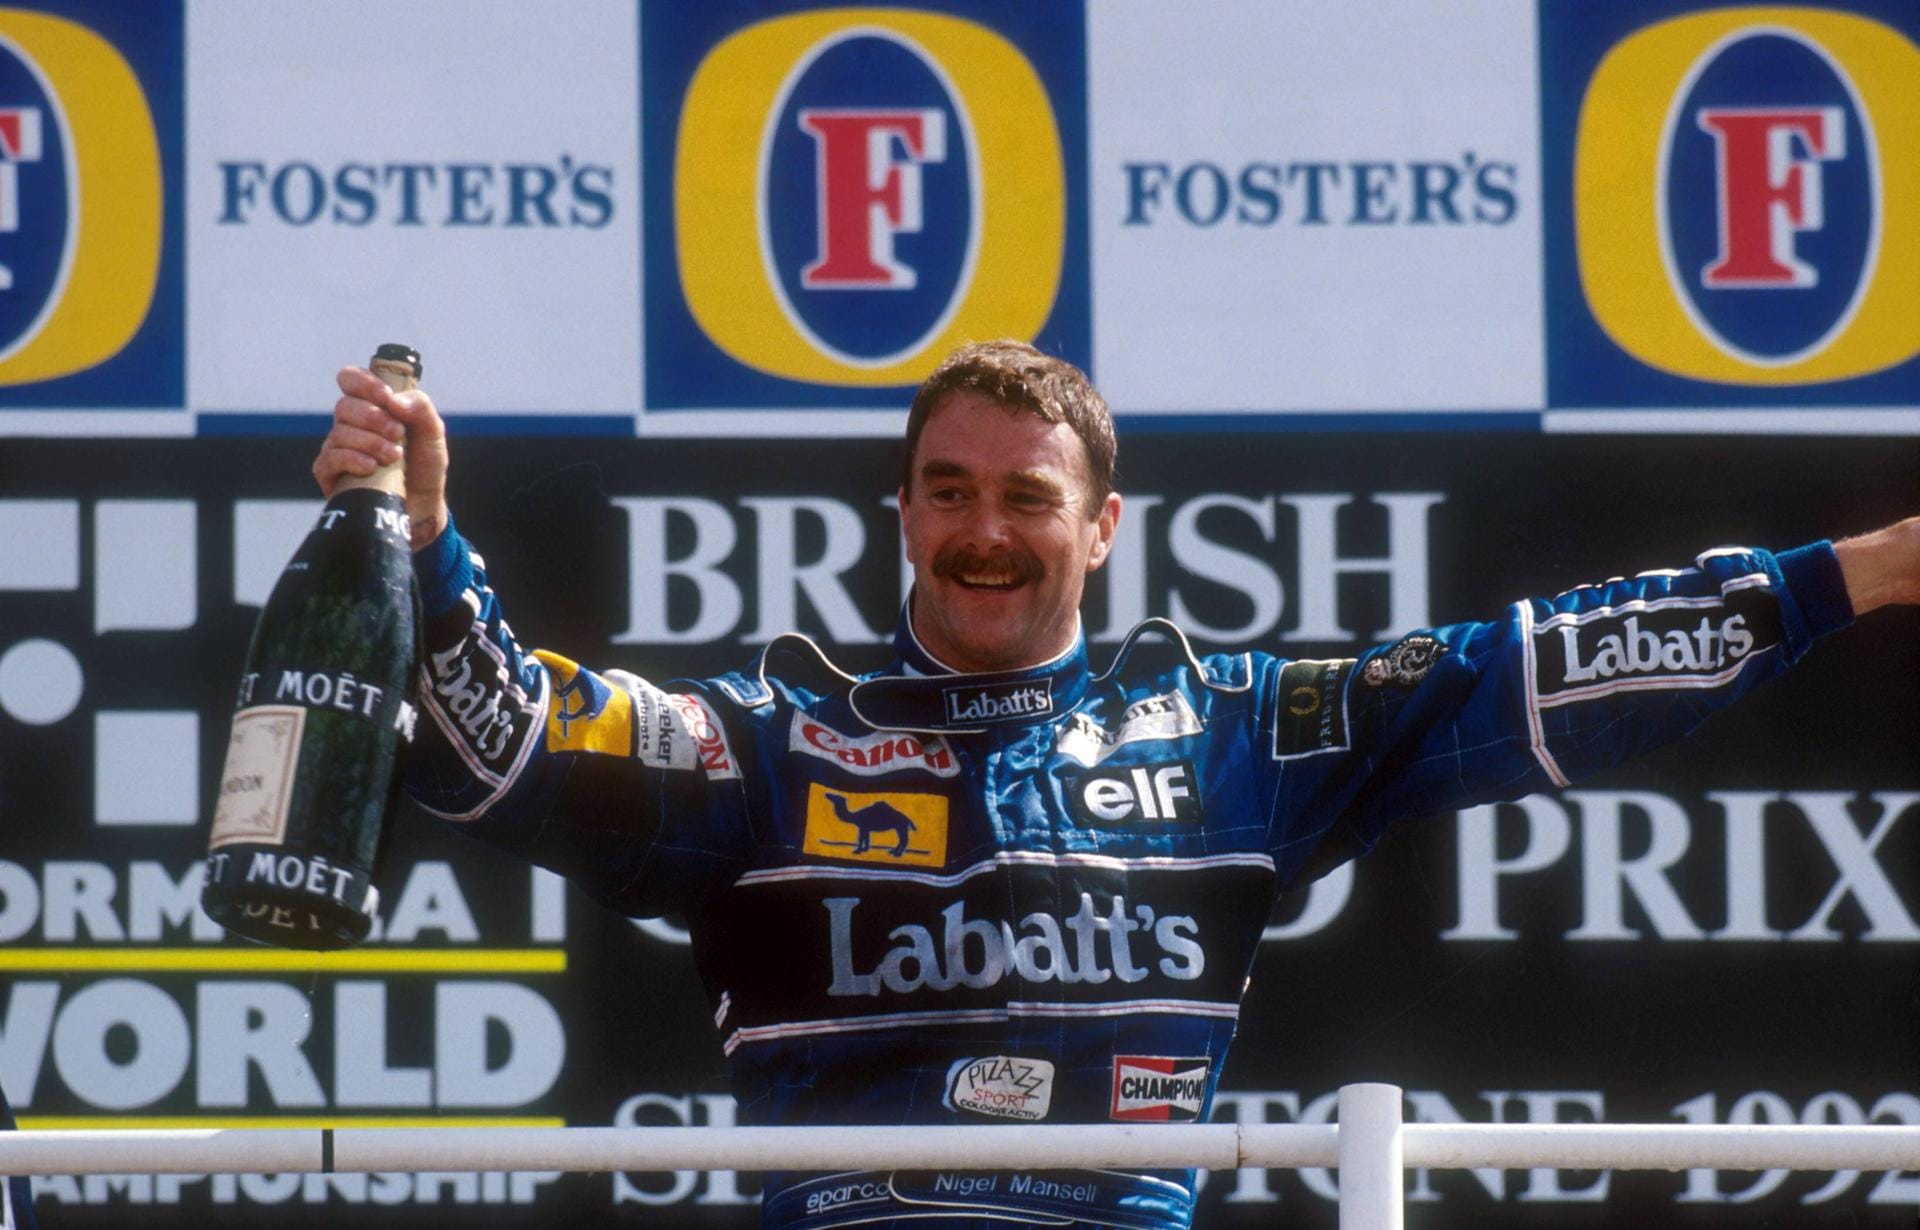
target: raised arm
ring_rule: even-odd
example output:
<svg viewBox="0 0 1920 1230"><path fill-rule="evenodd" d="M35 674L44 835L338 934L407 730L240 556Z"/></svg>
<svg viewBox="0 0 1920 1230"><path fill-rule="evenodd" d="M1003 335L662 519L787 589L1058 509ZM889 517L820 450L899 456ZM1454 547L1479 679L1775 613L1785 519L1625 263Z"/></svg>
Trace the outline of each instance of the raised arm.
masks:
<svg viewBox="0 0 1920 1230"><path fill-rule="evenodd" d="M1855 614L1842 554L1820 542L1781 554L1733 546L1704 552L1689 566L1651 571L1515 603L1503 619L1423 630L1348 662L1273 664L1262 703L1274 789L1273 842L1284 880L1317 874L1370 848L1389 824L1472 804L1566 786L1686 734L1712 713L1783 671L1806 652L1816 637L1849 624ZM1900 540L1911 544L1912 522L1888 541L1850 550L1864 587L1902 592L1881 577L1901 574Z"/></svg>
<svg viewBox="0 0 1920 1230"><path fill-rule="evenodd" d="M561 873L607 905L637 916L683 909L744 856L745 801L721 699L695 684L671 693L624 671L593 671L549 650L524 648L507 622L481 559L452 524L445 499L448 453L445 425L426 393L395 394L363 368L342 369L332 425L311 470L327 495L344 475L365 475L404 456L411 534L422 605L423 660L418 699L421 718L404 769L404 788L418 806L513 854Z"/></svg>

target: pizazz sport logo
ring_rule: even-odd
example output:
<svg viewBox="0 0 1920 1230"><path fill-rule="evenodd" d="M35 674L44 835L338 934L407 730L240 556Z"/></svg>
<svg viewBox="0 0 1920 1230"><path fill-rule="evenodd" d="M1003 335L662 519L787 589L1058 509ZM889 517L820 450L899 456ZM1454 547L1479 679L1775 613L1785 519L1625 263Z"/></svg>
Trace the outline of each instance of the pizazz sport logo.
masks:
<svg viewBox="0 0 1920 1230"><path fill-rule="evenodd" d="M1750 7L1706 10L1644 26L1612 45L1592 75L1579 114L1574 163L1575 236L1580 284L1594 319L1614 343L1650 368L1695 380L1747 386L1802 386L1869 376L1920 355L1920 87L1920 49L1903 33L1865 16L1812 8Z"/></svg>
<svg viewBox="0 0 1920 1230"><path fill-rule="evenodd" d="M758 377L845 390L913 384L962 340L992 336L1039 337L1055 309L1067 263L1069 161L1048 87L1028 54L1005 32L956 15L900 9L845 8L779 15L724 34L703 52L682 95L672 158L672 247L681 303L700 339Z"/></svg>
<svg viewBox="0 0 1920 1230"><path fill-rule="evenodd" d="M0 387L48 381L97 367L119 354L147 320L159 276L163 236L162 160L154 120L136 72L111 42L84 25L50 13L0 8Z"/></svg>

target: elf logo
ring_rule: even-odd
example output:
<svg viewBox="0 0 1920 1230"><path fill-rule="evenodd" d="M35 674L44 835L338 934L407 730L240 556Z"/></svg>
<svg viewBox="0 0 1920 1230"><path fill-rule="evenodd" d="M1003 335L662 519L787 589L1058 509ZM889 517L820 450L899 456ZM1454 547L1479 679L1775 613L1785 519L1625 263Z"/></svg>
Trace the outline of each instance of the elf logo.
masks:
<svg viewBox="0 0 1920 1230"><path fill-rule="evenodd" d="M1116 1056L1113 1062L1113 1082L1110 1115L1114 1120L1161 1122L1198 1120L1205 1100L1209 1066L1206 1057L1178 1058L1151 1056Z"/></svg>
<svg viewBox="0 0 1920 1230"><path fill-rule="evenodd" d="M1695 13L1643 27L1613 46L1595 70L1580 110L1574 158L1574 233L1580 284L1597 324L1614 343L1645 365L1691 379L1748 385L1804 385L1860 377L1907 362L1920 352L1920 318L1910 308L1920 294L1920 162L1920 48L1891 27L1856 15L1801 8L1734 8Z"/></svg>
<svg viewBox="0 0 1920 1230"><path fill-rule="evenodd" d="M1185 761L1100 770L1082 776L1072 789L1078 819L1092 828L1129 824L1196 824L1203 818L1192 764Z"/></svg>
<svg viewBox="0 0 1920 1230"><path fill-rule="evenodd" d="M142 84L119 50L91 29L53 14L0 8L0 386L41 382L97 367L123 350L147 318L159 274L163 233L162 184L158 138Z"/></svg>
<svg viewBox="0 0 1920 1230"><path fill-rule="evenodd" d="M1036 336L1052 313L1066 249L1066 165L1053 107L1032 62L1003 34L961 17L901 9L841 8L777 16L736 31L713 46L694 71L682 99L673 157L673 242L684 306L705 338L736 362L765 375L829 386L895 386L915 383L958 343L973 336Z"/></svg>

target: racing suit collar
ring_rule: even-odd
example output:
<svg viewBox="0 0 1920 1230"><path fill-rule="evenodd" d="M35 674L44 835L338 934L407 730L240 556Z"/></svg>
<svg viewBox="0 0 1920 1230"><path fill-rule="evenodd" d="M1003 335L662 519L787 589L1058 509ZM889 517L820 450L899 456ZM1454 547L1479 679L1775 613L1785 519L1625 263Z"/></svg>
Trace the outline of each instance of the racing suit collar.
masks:
<svg viewBox="0 0 1920 1230"><path fill-rule="evenodd" d="M893 642L898 660L888 672L854 686L849 699L861 721L878 728L927 733L979 733L994 727L1028 726L1052 720L1077 705L1086 692L1089 676L1084 630L1077 627L1073 644L1059 656L1032 666L990 673L959 673L932 656L919 641L910 625L910 602L904 604Z"/></svg>

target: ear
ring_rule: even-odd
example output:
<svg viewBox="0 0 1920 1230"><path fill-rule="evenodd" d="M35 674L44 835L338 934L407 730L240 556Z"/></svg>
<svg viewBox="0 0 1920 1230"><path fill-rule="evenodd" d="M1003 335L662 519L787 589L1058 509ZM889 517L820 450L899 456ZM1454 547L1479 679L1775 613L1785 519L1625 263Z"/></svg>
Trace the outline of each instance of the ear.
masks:
<svg viewBox="0 0 1920 1230"><path fill-rule="evenodd" d="M1122 499L1118 492L1109 493L1095 524L1094 538L1090 548L1086 570L1089 574L1101 567L1110 553L1122 510Z"/></svg>

